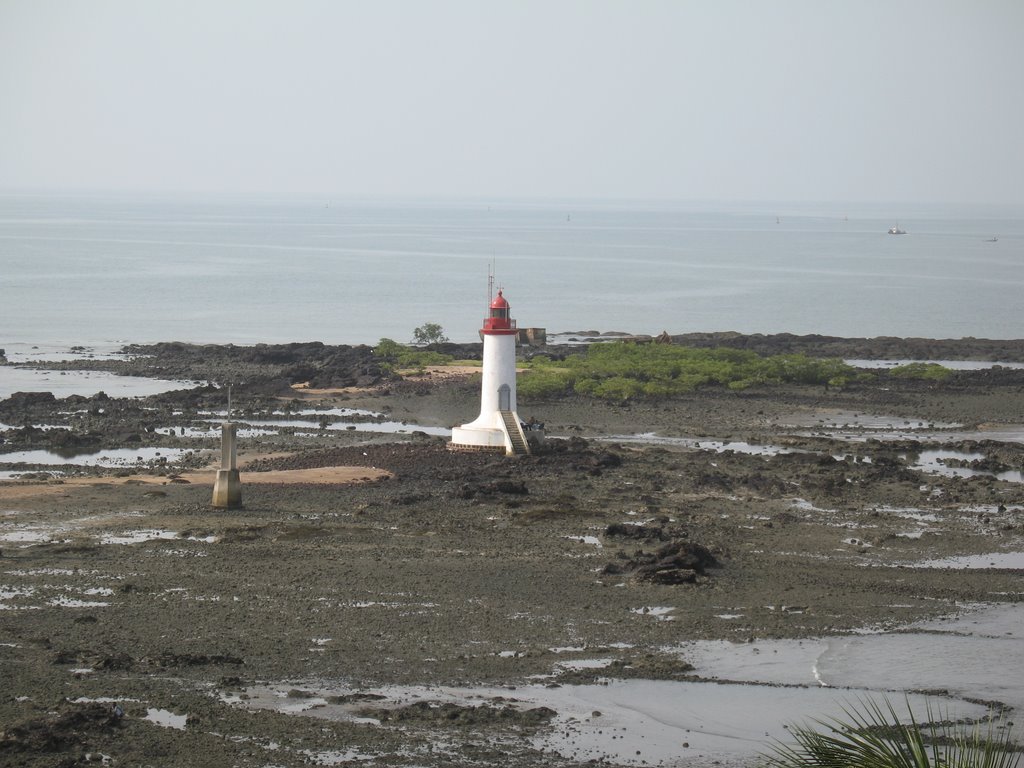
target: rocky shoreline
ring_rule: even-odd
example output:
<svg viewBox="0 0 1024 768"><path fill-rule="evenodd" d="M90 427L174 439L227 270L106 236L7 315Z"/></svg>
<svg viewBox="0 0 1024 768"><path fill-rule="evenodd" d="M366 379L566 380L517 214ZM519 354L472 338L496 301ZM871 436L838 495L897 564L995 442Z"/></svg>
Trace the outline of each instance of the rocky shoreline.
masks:
<svg viewBox="0 0 1024 768"><path fill-rule="evenodd" d="M33 479L0 483L0 669L0 765L80 765L106 757L111 765L585 765L596 759L539 747L538 738L567 726L564 712L519 703L515 691L540 679L550 686L598 685L609 680L700 681L704 672L672 648L696 639L739 642L811 638L905 626L981 603L1017 604L1024 592L1021 569L915 567L944 557L1024 552L1024 444L1024 369L959 370L940 383L880 376L840 390L795 386L699 391L686 398L613 404L575 397L520 403L520 413L547 423L548 450L517 460L449 452L442 437L428 434L475 416L478 385L473 377L390 376L368 348L303 344L244 348L166 344L133 349L131 359L68 362L65 367L214 383L140 399L22 394L0 402L0 469L32 473ZM810 337L691 334L680 341L848 357L1024 360L1024 341L840 340ZM244 510L212 510L207 486L182 477L209 464L229 382L242 429ZM5 456L32 449L65 453L144 446L162 451L165 459L119 467L4 462ZM351 484L245 484L246 473L341 466L376 467L387 479ZM506 696L455 705L427 692L439 686L505 688ZM391 705L388 686L421 686L422 699ZM153 711L188 717L181 728L160 724ZM458 359L472 360L478 344L449 348ZM643 764L643 754L600 764ZM664 766L694 763L681 745L678 760ZM288 714L261 699L293 705ZM570 345L547 354L574 354Z"/></svg>

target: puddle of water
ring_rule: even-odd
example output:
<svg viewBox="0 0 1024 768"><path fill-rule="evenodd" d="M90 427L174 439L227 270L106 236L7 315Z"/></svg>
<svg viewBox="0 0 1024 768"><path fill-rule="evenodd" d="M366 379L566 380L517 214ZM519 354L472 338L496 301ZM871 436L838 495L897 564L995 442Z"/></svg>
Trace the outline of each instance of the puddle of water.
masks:
<svg viewBox="0 0 1024 768"><path fill-rule="evenodd" d="M982 607L955 618L921 622L900 633L861 634L812 640L772 640L746 644L735 644L722 641L695 641L679 647L680 654L696 667L697 674L721 680L796 685L817 685L837 688L852 687L883 691L918 690L946 690L956 697L998 701L1018 709L1024 708L1024 678L1007 670L1024 669L1024 632L1019 631L1024 619L1024 606L1017 604Z"/></svg>
<svg viewBox="0 0 1024 768"><path fill-rule="evenodd" d="M885 505L881 505L874 508L878 512L891 514L902 518L924 523L934 523L939 522L939 516L933 512L926 512L918 508L913 508L893 507Z"/></svg>
<svg viewBox="0 0 1024 768"><path fill-rule="evenodd" d="M73 427L66 425L35 424L31 425L33 429L37 429L46 432L46 431L61 430L70 431ZM8 431L19 428L11 425L0 424L0 432Z"/></svg>
<svg viewBox="0 0 1024 768"><path fill-rule="evenodd" d="M790 507L792 508L807 512L836 513L837 510L833 509L823 508L815 506L811 501L799 498L791 500Z"/></svg>
<svg viewBox="0 0 1024 768"><path fill-rule="evenodd" d="M285 411L274 411L272 415L279 416L313 416L317 417L324 416L351 417L351 416L374 417L379 417L383 415L369 410L338 407L324 409L314 409L310 408L297 410Z"/></svg>
<svg viewBox="0 0 1024 768"><path fill-rule="evenodd" d="M5 585L0 585L0 610L14 610L13 606L7 604L10 600L20 597L27 597L33 595L36 591L34 587L13 587Z"/></svg>
<svg viewBox="0 0 1024 768"><path fill-rule="evenodd" d="M603 548L602 543L598 537L589 535L582 535L576 536L569 535L561 537L566 539L579 542L585 544L594 546L598 548Z"/></svg>
<svg viewBox="0 0 1024 768"><path fill-rule="evenodd" d="M782 417L778 425L782 427L817 427L825 429L841 429L845 428L910 431L915 434L918 429L943 429L962 428L963 424L927 421L920 419L910 419L888 415L873 414L850 411L827 411L811 413L797 413Z"/></svg>
<svg viewBox="0 0 1024 768"><path fill-rule="evenodd" d="M434 436L451 437L451 429L440 427L436 427L393 421L373 421L361 422L334 422L326 426L326 431L346 431L369 432L392 434L401 434L419 432ZM285 419L281 420L262 419L264 420L246 420L242 423L261 428L284 427L290 427L302 429L320 430L319 422L314 420ZM312 433L304 433L300 436L317 437L317 432Z"/></svg>
<svg viewBox="0 0 1024 768"><path fill-rule="evenodd" d="M988 553L977 555L966 555L937 559L914 563L906 566L916 568L930 568L964 570L979 569L989 569L1024 570L1024 552L1003 552L999 553Z"/></svg>
<svg viewBox="0 0 1024 768"><path fill-rule="evenodd" d="M34 529L23 530L0 531L0 541L12 543L24 543L29 544L49 542L54 539L55 533L53 530Z"/></svg>
<svg viewBox="0 0 1024 768"><path fill-rule="evenodd" d="M304 754L308 755L316 765L325 766L348 765L353 762L374 761L379 756L359 752L354 750L348 750L346 751L325 751L319 752L305 751Z"/></svg>
<svg viewBox="0 0 1024 768"><path fill-rule="evenodd" d="M673 649L696 666L696 673L718 683L635 680L612 680L603 685L571 685L549 688L542 684L505 688L387 687L372 691L386 698L380 704L390 707L421 701L477 706L493 699L525 709L544 705L558 712L555 727L534 737L534 746L577 760L602 759L626 765L677 763L690 759L750 759L768 748L772 739L787 740L786 724L843 716L843 709L867 697L892 699L902 714L902 691L947 690L948 696L908 694L907 701L920 719L932 703L956 717L981 718L988 710L976 702L993 700L1024 709L1024 678L1007 672L1024 668L1024 604L981 606L958 617L917 623L904 632L874 632L806 640L771 640L740 644L717 641L693 641ZM355 720L356 705L329 704L326 696L368 692L313 685L310 699L287 698L293 682L247 688L248 701L236 695L224 697L231 704L328 719ZM607 667L607 658L567 662L575 669Z"/></svg>
<svg viewBox="0 0 1024 768"><path fill-rule="evenodd" d="M994 472L976 469L970 467L948 466L946 462L950 460L963 461L967 462L981 460L986 457L983 453L941 449L921 451L916 462L911 468L931 474L935 474L947 477L959 477L963 478L978 477L993 477L1003 481L1017 483L1024 482L1024 472L1017 470Z"/></svg>
<svg viewBox="0 0 1024 768"><path fill-rule="evenodd" d="M215 543L219 538L213 535L205 537L180 537L178 532L156 529L130 531L115 535L111 534L105 535L100 538L100 542L104 544L126 545L158 540L195 541L206 543Z"/></svg>
<svg viewBox="0 0 1024 768"><path fill-rule="evenodd" d="M524 709L545 706L558 712L554 727L531 737L532 746L578 761L597 760L623 765L679 764L689 759L752 758L768 748L772 739L785 739L788 733L784 725L811 717L841 717L842 708L857 698L854 693L819 687L782 688L760 685L724 685L708 683L640 680L612 680L603 685L568 685L552 688L539 684L509 688L388 687L372 691L387 698L378 704L389 707L424 701L478 706L491 701ZM293 684L247 688L245 702L238 696L224 696L225 701L237 705L323 719L374 723L378 721L354 716L357 705L329 704L326 697L358 692L343 688L304 687L315 695L307 700L286 697ZM956 712L959 716L980 717L987 711L980 705L957 701ZM916 712L924 713L926 705L923 696L908 697Z"/></svg>
<svg viewBox="0 0 1024 768"><path fill-rule="evenodd" d="M144 719L160 726L180 730L185 730L187 721L187 715L177 715L165 709L153 708L148 708L146 717Z"/></svg>
<svg viewBox="0 0 1024 768"><path fill-rule="evenodd" d="M651 606L631 609L631 612L640 615L653 617L662 621L672 621L674 617L671 614L676 610L674 607L662 606Z"/></svg>
<svg viewBox="0 0 1024 768"><path fill-rule="evenodd" d="M85 608L93 608L108 607L111 603L102 601L88 601L62 596L48 600L47 605L54 607Z"/></svg>
<svg viewBox="0 0 1024 768"><path fill-rule="evenodd" d="M984 370L996 367L1013 368L1019 369L1024 367L1024 363L1012 362L1002 362L959 360L886 360L852 359L843 361L848 365L859 368L872 369L892 368L915 363L934 364L940 365L951 370Z"/></svg>
<svg viewBox="0 0 1024 768"><path fill-rule="evenodd" d="M206 429L193 427L160 427L153 430L157 433L174 437L179 437L203 439L220 439L221 431L219 427ZM245 438L278 435L280 431L260 428L240 428L235 431L238 438Z"/></svg>
<svg viewBox="0 0 1024 768"><path fill-rule="evenodd" d="M29 470L0 470L0 480L15 480L20 479L27 473L31 472L34 474L45 474L52 477L62 476L65 473L57 471L49 470L42 473Z"/></svg>
<svg viewBox="0 0 1024 768"><path fill-rule="evenodd" d="M90 397L102 391L111 397L142 397L177 390L194 388L203 385L203 382L162 380L118 375L103 371L61 371L20 368L13 366L0 366L0 399L6 399L16 392L51 392L57 399L75 395Z"/></svg>
<svg viewBox="0 0 1024 768"><path fill-rule="evenodd" d="M614 662L615 658L592 658L590 659L580 659L557 662L557 667L564 670L575 671L590 669L602 669L610 667Z"/></svg>
<svg viewBox="0 0 1024 768"><path fill-rule="evenodd" d="M127 466L161 460L172 462L179 460L188 450L184 449L160 447L144 447L132 449L111 449L69 457L65 457L51 451L39 450L19 451L0 455L0 462L9 463L21 463L45 465L63 465L112 467Z"/></svg>
<svg viewBox="0 0 1024 768"><path fill-rule="evenodd" d="M396 434L419 432L434 436L451 437L452 429L441 427L436 427L393 421L385 421L383 422L335 422L328 426L328 430L339 430Z"/></svg>
<svg viewBox="0 0 1024 768"><path fill-rule="evenodd" d="M208 438L219 438L221 433L220 428L211 428L205 429L188 426L186 427L161 427L154 429L155 433L174 437L197 438L205 439Z"/></svg>
<svg viewBox="0 0 1024 768"><path fill-rule="evenodd" d="M598 438L600 441L609 442L640 443L654 445L668 445L692 448L720 453L731 451L751 455L773 456L783 454L789 454L799 452L782 446L753 444L741 441L733 441L727 442L689 437L671 437L661 436L653 432L628 435L616 435Z"/></svg>
<svg viewBox="0 0 1024 768"><path fill-rule="evenodd" d="M990 441L1024 443L1024 426L1018 425L1004 425L1006 426L987 428L982 430L941 432L932 430L910 431L903 430L850 432L841 430L816 432L812 431L803 431L791 433L795 436L806 437L815 437L823 434L832 439L855 443L862 443L870 440L882 442L891 441L911 441L955 443L965 441Z"/></svg>

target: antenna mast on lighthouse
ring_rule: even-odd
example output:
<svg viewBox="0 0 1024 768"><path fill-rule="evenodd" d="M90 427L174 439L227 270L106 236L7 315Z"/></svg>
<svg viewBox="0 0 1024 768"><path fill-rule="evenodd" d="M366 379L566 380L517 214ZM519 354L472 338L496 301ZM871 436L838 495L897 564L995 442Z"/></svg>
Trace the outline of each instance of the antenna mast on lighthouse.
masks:
<svg viewBox="0 0 1024 768"><path fill-rule="evenodd" d="M488 266L488 307L493 299L494 275L494 262L493 258L491 262Z"/></svg>

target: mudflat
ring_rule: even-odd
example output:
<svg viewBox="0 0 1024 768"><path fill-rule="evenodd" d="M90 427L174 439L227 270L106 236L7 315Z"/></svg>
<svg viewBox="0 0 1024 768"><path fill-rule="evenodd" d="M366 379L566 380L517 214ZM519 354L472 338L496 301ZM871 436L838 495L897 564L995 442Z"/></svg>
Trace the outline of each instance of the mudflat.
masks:
<svg viewBox="0 0 1024 768"><path fill-rule="evenodd" d="M885 377L839 389L788 385L733 392L712 387L675 399L616 403L573 397L519 404L520 415L546 423L546 445L520 458L454 452L428 430L472 420L479 398L472 372L381 378L350 353L351 377L293 390L266 383L237 391L244 507L232 510L211 509L208 471L214 452L219 391L210 388L137 400L13 398L0 404L6 451L56 449L76 438L98 449L147 445L184 451L174 460L120 468L1 464L29 478L0 483L0 765L267 766L330 765L435 766L754 763L755 756L694 755L680 737L677 756L646 750L641 732L629 754L599 755L579 745L553 749L550 736L610 719L610 712L571 713L534 702L524 691L605 685L619 681L700 682L705 676L678 647L690 640L723 640L738 644L896 629L976 604L1018 603L1024 590L1020 567L946 568L928 564L956 556L1003 555L1024 552L1023 370L1005 368L958 372L938 383ZM211 365L229 371L237 351L206 350ZM154 356L153 373L180 374L176 356ZM241 366L253 382L261 364L250 359ZM454 702L447 688L481 691ZM373 424L406 424L375 433Z"/></svg>

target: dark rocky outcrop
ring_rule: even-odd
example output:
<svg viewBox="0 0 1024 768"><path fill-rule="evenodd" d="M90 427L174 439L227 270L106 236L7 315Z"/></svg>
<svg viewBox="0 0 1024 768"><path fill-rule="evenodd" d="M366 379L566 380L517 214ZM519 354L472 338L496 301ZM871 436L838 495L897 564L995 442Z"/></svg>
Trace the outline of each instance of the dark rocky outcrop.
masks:
<svg viewBox="0 0 1024 768"><path fill-rule="evenodd" d="M709 568L719 567L719 562L705 546L680 539L669 542L653 552L637 551L631 556L623 555L622 562L608 564L602 572L611 575L630 574L638 580L661 584L688 584L696 582L699 576L706 576Z"/></svg>

